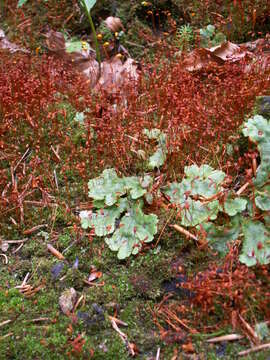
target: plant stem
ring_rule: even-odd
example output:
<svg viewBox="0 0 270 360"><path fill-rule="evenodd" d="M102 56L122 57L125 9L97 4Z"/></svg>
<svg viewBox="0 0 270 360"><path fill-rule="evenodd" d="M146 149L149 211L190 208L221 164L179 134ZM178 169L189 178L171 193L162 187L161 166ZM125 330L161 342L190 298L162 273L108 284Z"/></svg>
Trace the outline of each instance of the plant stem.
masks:
<svg viewBox="0 0 270 360"><path fill-rule="evenodd" d="M101 71L101 58L99 44L98 42L95 28L90 11L89 12L84 2L83 0L83 4L85 12L87 15L89 22L93 35L95 44L96 52L96 56L99 66L99 71L98 78L100 77Z"/></svg>

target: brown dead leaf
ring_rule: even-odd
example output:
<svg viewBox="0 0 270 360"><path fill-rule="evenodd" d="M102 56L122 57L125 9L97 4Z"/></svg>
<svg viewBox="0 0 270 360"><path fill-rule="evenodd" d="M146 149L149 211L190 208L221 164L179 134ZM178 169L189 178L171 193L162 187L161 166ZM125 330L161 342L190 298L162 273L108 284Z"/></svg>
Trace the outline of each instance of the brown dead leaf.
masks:
<svg viewBox="0 0 270 360"><path fill-rule="evenodd" d="M190 342L187 343L182 345L182 348L184 352L190 353L194 353L195 351L193 344Z"/></svg>
<svg viewBox="0 0 270 360"><path fill-rule="evenodd" d="M66 52L65 40L63 35L64 34L50 30L46 35L46 44L50 53L62 59L66 62L72 65L73 69L86 77L89 83L91 88L96 88L97 90L104 89L114 92L119 90L123 86L132 81L137 82L138 76L137 65L133 59L129 58L123 63L117 55L111 59L102 62L100 76L99 78L99 66L93 54L94 54L93 50L70 52L72 53Z"/></svg>
<svg viewBox="0 0 270 360"><path fill-rule="evenodd" d="M72 67L74 70L87 77L87 78L90 83L90 87L92 88L96 85L98 78L99 68L98 63L94 57L94 52L92 49L73 52L70 53L66 51L66 44L65 39L62 33L51 30L45 35L46 39L46 44L48 49L51 54L59 58L72 65Z"/></svg>
<svg viewBox="0 0 270 360"><path fill-rule="evenodd" d="M186 70L191 72L200 70L211 63L214 64L220 65L224 64L224 60L217 56L211 51L208 49L203 48L199 48L191 52L183 62L183 65Z"/></svg>
<svg viewBox="0 0 270 360"><path fill-rule="evenodd" d="M109 16L111 17L107 17L104 22L109 30L110 30L114 33L119 31L120 30L124 30L123 24L122 23L120 19L121 18L115 17Z"/></svg>
<svg viewBox="0 0 270 360"><path fill-rule="evenodd" d="M91 282L102 277L103 273L102 275L102 272L98 271L95 271L91 272L91 273L88 278L88 282Z"/></svg>
<svg viewBox="0 0 270 360"><path fill-rule="evenodd" d="M17 45L11 42L7 39L3 30L1 28L0 30L0 49L5 49L12 53L18 52L19 51L25 53L29 53L29 51L25 49L20 47Z"/></svg>
<svg viewBox="0 0 270 360"><path fill-rule="evenodd" d="M138 78L137 66L134 60L130 58L123 63L116 55L115 57L109 60L102 62L101 69L101 75L98 82L96 87L100 89L101 88L112 91L119 90L123 86L132 81L135 82L139 79Z"/></svg>
<svg viewBox="0 0 270 360"><path fill-rule="evenodd" d="M215 47L209 49L213 54L225 61L233 61L231 62L237 61L241 59L246 56L248 52L243 50L237 45L228 41L227 41Z"/></svg>
<svg viewBox="0 0 270 360"><path fill-rule="evenodd" d="M228 41L210 49L202 48L196 49L189 54L183 63L185 69L191 72L200 70L206 66L212 64L223 65L226 61L234 62L238 61L247 55L251 55L251 53L245 49L243 49L239 46Z"/></svg>

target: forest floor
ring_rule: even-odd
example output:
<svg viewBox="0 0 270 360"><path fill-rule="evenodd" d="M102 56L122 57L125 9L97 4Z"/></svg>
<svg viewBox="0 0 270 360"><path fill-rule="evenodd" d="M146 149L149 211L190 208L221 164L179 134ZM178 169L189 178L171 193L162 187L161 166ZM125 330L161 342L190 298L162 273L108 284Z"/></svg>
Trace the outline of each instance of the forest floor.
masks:
<svg viewBox="0 0 270 360"><path fill-rule="evenodd" d="M158 202L148 209L159 216L158 231L153 242L144 246L138 255L120 261L105 242L80 226L79 212L91 208L92 203L87 194L87 181L101 174L104 168L115 166L123 175L134 175L141 171L140 161L134 159L133 148L124 143L127 152L122 159L121 131L131 136L136 118L156 124L168 110L164 101L164 113L147 114L165 94L160 92L157 100L151 98L153 89L147 83L157 65L157 57L168 48L175 47L175 41L155 33L146 23L141 31L145 36L140 40L128 29L128 51L140 62L145 82L143 95L147 100L143 108L136 105L141 96L134 94L128 98L132 105L129 121L120 123L121 116L111 111L112 95L92 97L82 80L52 58L47 58L47 52L41 32L46 30L48 15L56 13L53 18L55 29L59 30L62 26L57 9L49 3L48 14L41 13L38 24L30 4L25 12L9 9L0 22L0 29L4 29L10 41L30 51L26 54L0 50L0 92L4 95L0 103L0 158L1 225L0 310L0 359L128 359L133 355L139 359L238 359L240 352L263 343L269 343L269 332L261 342L253 329L257 323L269 324L269 307L270 281L269 265L249 268L239 262L240 245L238 241L222 259L204 244L199 244L173 229L170 225L179 222L179 216ZM220 96L215 105L213 117L218 116L219 108L225 113L233 105L237 111L230 116L237 124L230 134L239 135L238 125L255 112L253 106L257 95L269 95L270 88L269 71L263 70L248 80L234 63L230 69L225 63L224 70L215 70L214 74L208 69L199 74L188 74L186 80L193 88L176 94L186 105L198 101L198 93L203 90L204 103L195 116L200 117L210 91ZM173 156L164 169L155 172L156 179L164 176L163 184L183 174L184 165L190 165L203 156L200 165L207 161L214 167L220 165L222 169L227 169L242 156L244 160L233 171L232 176L243 184L252 162L248 149L240 150L230 162L229 155L224 154L221 143L207 143L206 139L198 156L189 153L196 150L197 142L181 150L178 175ZM245 100L247 105L242 107L230 97L230 88L234 85L237 93L238 78L246 92L253 91ZM76 290L76 299L70 312L64 314L59 304L60 297L72 288ZM163 72L163 81L173 78L177 72L178 55L174 48L171 59L161 58L165 69L172 68L171 74ZM245 355L244 359L266 359L270 357L269 348ZM237 333L236 341L207 342L210 338ZM86 105L90 108L84 124L78 121L77 114L83 111ZM111 138L119 147L119 155L109 149ZM218 138L222 128L221 124L214 130L213 139ZM68 7L62 15L66 21L71 15ZM92 127L97 131L98 139L91 138ZM73 35L84 34L84 30L76 28ZM196 289L196 281L200 283L200 290ZM60 252L50 251L48 245ZM156 91L160 84L157 76ZM123 327L115 318L124 322ZM75 11L72 20L78 17ZM112 128L107 124L114 121Z"/></svg>

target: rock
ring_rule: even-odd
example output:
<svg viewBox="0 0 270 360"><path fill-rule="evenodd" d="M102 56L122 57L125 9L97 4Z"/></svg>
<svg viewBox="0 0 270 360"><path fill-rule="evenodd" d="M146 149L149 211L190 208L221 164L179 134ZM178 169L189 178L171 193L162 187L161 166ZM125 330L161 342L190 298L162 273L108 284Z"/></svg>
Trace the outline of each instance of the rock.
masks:
<svg viewBox="0 0 270 360"><path fill-rule="evenodd" d="M267 118L270 118L270 96L258 96L256 99L255 108L256 114L258 114L263 116Z"/></svg>
<svg viewBox="0 0 270 360"><path fill-rule="evenodd" d="M77 297L76 292L74 288L69 288L71 289L66 289L62 294L59 299L59 305L63 313L67 315L71 312L73 308Z"/></svg>

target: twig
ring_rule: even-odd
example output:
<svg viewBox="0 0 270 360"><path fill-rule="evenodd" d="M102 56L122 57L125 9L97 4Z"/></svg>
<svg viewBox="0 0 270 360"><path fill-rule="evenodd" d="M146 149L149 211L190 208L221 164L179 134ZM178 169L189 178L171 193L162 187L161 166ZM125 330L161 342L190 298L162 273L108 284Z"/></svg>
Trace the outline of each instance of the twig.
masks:
<svg viewBox="0 0 270 360"><path fill-rule="evenodd" d="M186 237L191 238L196 241L198 241L198 238L187 230L180 226L176 224L170 226L172 227L177 231L185 235Z"/></svg>
<svg viewBox="0 0 270 360"><path fill-rule="evenodd" d="M238 316L243 326L248 333L251 337L253 340L252 342L256 344L257 346L260 342L260 340L253 329L244 319L239 313Z"/></svg>
<svg viewBox="0 0 270 360"><path fill-rule="evenodd" d="M6 266L8 263L8 258L5 254L1 253L0 256L4 257L5 261Z"/></svg>
<svg viewBox="0 0 270 360"><path fill-rule="evenodd" d="M49 226L46 224L43 224L35 226L33 228L26 230L22 233L25 235L27 235L31 234L36 231L40 229Z"/></svg>
<svg viewBox="0 0 270 360"><path fill-rule="evenodd" d="M13 335L13 332L9 332L11 333L7 333L6 335L0 337L0 341L8 337Z"/></svg>
<svg viewBox="0 0 270 360"><path fill-rule="evenodd" d="M256 177L257 167L257 163L256 158L253 158L252 161L252 168L254 177Z"/></svg>
<svg viewBox="0 0 270 360"><path fill-rule="evenodd" d="M30 273L28 272L25 277L21 285L21 287L25 286L28 280Z"/></svg>
<svg viewBox="0 0 270 360"><path fill-rule="evenodd" d="M47 317L42 318L42 317L34 319L26 320L26 322L35 322L48 321L51 319Z"/></svg>
<svg viewBox="0 0 270 360"><path fill-rule="evenodd" d="M100 283L91 282L87 281L89 280L83 279L83 282L88 285L91 286L95 286L99 287L100 286L104 286L105 282L104 284L104 281Z"/></svg>
<svg viewBox="0 0 270 360"><path fill-rule="evenodd" d="M67 248L62 251L62 255L63 254L69 250L76 242L76 240L72 242Z"/></svg>
<svg viewBox="0 0 270 360"><path fill-rule="evenodd" d="M8 319L10 320L6 320L1 323L0 322L0 327L1 327L11 322L13 320Z"/></svg>
<svg viewBox="0 0 270 360"><path fill-rule="evenodd" d="M139 44L129 41L124 41L128 44L134 46L139 47L143 49L145 48L143 45Z"/></svg>
<svg viewBox="0 0 270 360"><path fill-rule="evenodd" d="M84 296L83 293L77 301L73 308L73 311L72 312L74 313L83 299L84 299Z"/></svg>
<svg viewBox="0 0 270 360"><path fill-rule="evenodd" d="M119 319L116 318L112 316L109 316L109 319L114 321L118 324L126 327L128 326L128 324Z"/></svg>
<svg viewBox="0 0 270 360"><path fill-rule="evenodd" d="M268 344L264 344L253 347L247 350L242 351L238 353L238 356L244 356L249 354L250 353L259 351L270 348L270 343L266 343Z"/></svg>
<svg viewBox="0 0 270 360"><path fill-rule="evenodd" d="M61 159L58 153L59 152L55 150L51 144L51 149L59 162L61 161Z"/></svg>
<svg viewBox="0 0 270 360"><path fill-rule="evenodd" d="M207 340L208 343L214 343L226 341L231 341L238 340L243 338L243 336L238 334L228 334L230 335L225 335L217 337L212 338Z"/></svg>
<svg viewBox="0 0 270 360"><path fill-rule="evenodd" d="M26 160L26 158L30 155L32 151L31 152L30 148L28 148L20 159L15 166L13 170L14 175L15 173L15 172L20 163L24 160Z"/></svg>
<svg viewBox="0 0 270 360"><path fill-rule="evenodd" d="M47 244L47 249L55 256L60 260L64 260L65 258L61 253L50 244Z"/></svg>
<svg viewBox="0 0 270 360"><path fill-rule="evenodd" d="M57 191L59 191L58 182L56 170L55 168L53 174L54 172L54 178Z"/></svg>
<svg viewBox="0 0 270 360"><path fill-rule="evenodd" d="M161 359L160 358L160 346L157 350L156 359L157 360Z"/></svg>
<svg viewBox="0 0 270 360"><path fill-rule="evenodd" d="M29 239L27 238L23 238L25 239L17 240L2 240L6 243L11 244L20 244L25 242Z"/></svg>
<svg viewBox="0 0 270 360"><path fill-rule="evenodd" d="M159 236L155 244L155 246L156 248L160 240L162 235L163 235L164 232L166 227L170 221L174 213L174 209L169 216L161 231Z"/></svg>
<svg viewBox="0 0 270 360"><path fill-rule="evenodd" d="M250 182L248 182L244 184L236 193L236 195L240 196L247 188L250 184Z"/></svg>
<svg viewBox="0 0 270 360"><path fill-rule="evenodd" d="M22 243L14 250L13 250L12 254L15 254L16 253L23 247L24 243Z"/></svg>
<svg viewBox="0 0 270 360"><path fill-rule="evenodd" d="M113 328L119 335L123 342L126 346L131 355L131 356L135 356L135 352L132 345L128 340L127 335L120 330L117 325L115 321L116 320L111 320L111 323Z"/></svg>

